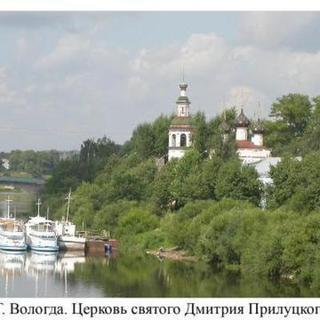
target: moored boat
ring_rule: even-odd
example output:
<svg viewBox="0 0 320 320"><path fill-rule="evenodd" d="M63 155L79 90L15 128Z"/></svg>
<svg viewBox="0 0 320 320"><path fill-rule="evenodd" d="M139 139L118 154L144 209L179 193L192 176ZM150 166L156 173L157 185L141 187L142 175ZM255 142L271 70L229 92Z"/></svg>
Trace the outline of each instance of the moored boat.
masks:
<svg viewBox="0 0 320 320"><path fill-rule="evenodd" d="M7 204L7 217L0 219L0 249L10 251L26 251L27 247L25 239L25 232L23 224L21 221L16 220L16 218L10 216L10 202L12 202L8 195Z"/></svg>
<svg viewBox="0 0 320 320"><path fill-rule="evenodd" d="M76 234L76 225L69 221L70 206L71 200L71 189L66 198L67 202L67 206L66 219L62 219L61 221L55 221L55 227L58 237L58 241L59 249L66 251L68 250L83 251L85 250L86 240L80 233Z"/></svg>
<svg viewBox="0 0 320 320"><path fill-rule="evenodd" d="M38 215L35 217L31 217L25 225L26 229L26 241L28 246L31 250L49 252L55 252L59 249L57 241L57 235L54 226L54 222L44 217L40 217L40 209L41 203L39 198L37 203L38 209Z"/></svg>

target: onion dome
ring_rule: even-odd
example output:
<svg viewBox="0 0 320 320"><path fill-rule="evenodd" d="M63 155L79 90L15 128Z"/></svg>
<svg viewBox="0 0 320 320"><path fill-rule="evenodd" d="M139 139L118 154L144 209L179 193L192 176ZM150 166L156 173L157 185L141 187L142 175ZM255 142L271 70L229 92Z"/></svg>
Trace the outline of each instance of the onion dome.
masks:
<svg viewBox="0 0 320 320"><path fill-rule="evenodd" d="M262 133L264 132L264 128L262 123L260 119L258 117L258 120L254 123L252 131L254 133Z"/></svg>
<svg viewBox="0 0 320 320"><path fill-rule="evenodd" d="M181 91L186 91L186 90L188 86L188 84L184 82L180 84L179 85Z"/></svg>
<svg viewBox="0 0 320 320"><path fill-rule="evenodd" d="M241 107L241 111L238 117L237 116L235 123L237 128L238 127L248 127L250 125L250 121L249 120L245 115L242 108Z"/></svg>
<svg viewBox="0 0 320 320"><path fill-rule="evenodd" d="M186 92L188 85L188 84L184 82L180 84L179 85L180 91L180 95L177 100L176 103L179 104L190 104L190 101L186 94Z"/></svg>

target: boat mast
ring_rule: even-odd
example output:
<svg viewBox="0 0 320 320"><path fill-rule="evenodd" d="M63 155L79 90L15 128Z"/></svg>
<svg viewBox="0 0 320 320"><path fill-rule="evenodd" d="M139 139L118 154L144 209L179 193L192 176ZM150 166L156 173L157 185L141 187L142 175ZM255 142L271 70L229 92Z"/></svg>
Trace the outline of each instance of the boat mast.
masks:
<svg viewBox="0 0 320 320"><path fill-rule="evenodd" d="M47 209L47 215L46 219L49 220L49 210L50 210L48 206ZM48 232L48 221L46 224L46 232Z"/></svg>
<svg viewBox="0 0 320 320"><path fill-rule="evenodd" d="M9 195L6 201L7 203L7 217L9 220L10 216L10 202L14 201L12 200L10 200L10 196Z"/></svg>
<svg viewBox="0 0 320 320"><path fill-rule="evenodd" d="M71 196L71 190L70 188L68 195L65 199L68 200L67 205L66 221L67 222L68 222L70 209L70 204L72 199Z"/></svg>
<svg viewBox="0 0 320 320"><path fill-rule="evenodd" d="M41 202L40 198L39 198L36 205L37 205L38 209L38 215L36 216L40 217L40 210Z"/></svg>

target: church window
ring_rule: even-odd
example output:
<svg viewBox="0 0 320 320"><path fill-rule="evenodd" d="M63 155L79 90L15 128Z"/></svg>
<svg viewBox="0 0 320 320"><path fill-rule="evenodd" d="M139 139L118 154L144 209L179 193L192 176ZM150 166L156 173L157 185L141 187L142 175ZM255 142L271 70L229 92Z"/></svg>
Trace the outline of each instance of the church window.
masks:
<svg viewBox="0 0 320 320"><path fill-rule="evenodd" d="M176 136L174 133L172 136L172 146L175 147L176 147Z"/></svg>
<svg viewBox="0 0 320 320"><path fill-rule="evenodd" d="M180 141L180 145L181 147L185 147L186 145L186 134L181 134Z"/></svg>

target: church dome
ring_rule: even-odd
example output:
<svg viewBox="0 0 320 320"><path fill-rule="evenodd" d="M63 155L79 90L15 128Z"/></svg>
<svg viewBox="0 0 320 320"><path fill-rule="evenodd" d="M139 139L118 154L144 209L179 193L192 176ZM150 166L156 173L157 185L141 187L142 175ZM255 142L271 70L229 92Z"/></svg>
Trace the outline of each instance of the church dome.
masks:
<svg viewBox="0 0 320 320"><path fill-rule="evenodd" d="M252 131L254 132L252 133L262 133L264 132L264 128L262 123L260 119L258 117L258 120L254 123Z"/></svg>
<svg viewBox="0 0 320 320"><path fill-rule="evenodd" d="M188 86L188 84L184 82L180 84L179 83L180 90L182 90L186 91L186 90Z"/></svg>
<svg viewBox="0 0 320 320"><path fill-rule="evenodd" d="M237 128L238 127L248 127L250 125L250 121L249 120L245 115L242 108L241 107L241 111L238 117L237 116L235 123Z"/></svg>

